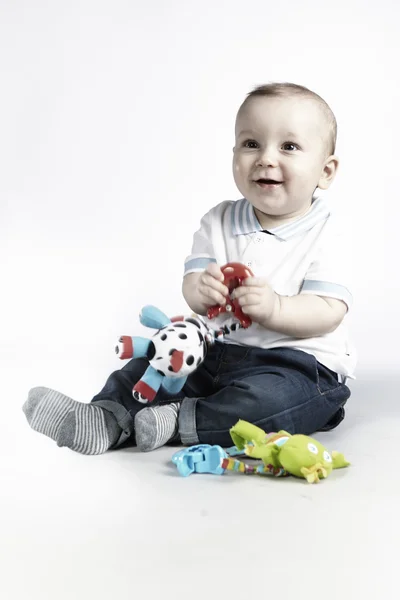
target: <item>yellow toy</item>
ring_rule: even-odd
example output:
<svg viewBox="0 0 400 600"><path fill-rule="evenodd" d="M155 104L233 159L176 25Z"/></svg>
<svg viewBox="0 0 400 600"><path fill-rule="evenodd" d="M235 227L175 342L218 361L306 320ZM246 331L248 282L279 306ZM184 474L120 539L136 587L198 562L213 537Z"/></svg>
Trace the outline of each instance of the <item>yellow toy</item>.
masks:
<svg viewBox="0 0 400 600"><path fill-rule="evenodd" d="M292 435L282 430L277 433L267 434L260 428L240 419L237 424L231 429L230 433L236 449L253 458L261 459L263 464L258 466L250 466L234 458L224 458L221 462L221 467L227 470L238 471L247 474L251 473L270 474L277 476L285 476L292 475L300 478L304 478L310 483L315 483L326 477L335 469L347 467L351 464L338 452L329 453L320 442L308 436L298 434Z"/></svg>

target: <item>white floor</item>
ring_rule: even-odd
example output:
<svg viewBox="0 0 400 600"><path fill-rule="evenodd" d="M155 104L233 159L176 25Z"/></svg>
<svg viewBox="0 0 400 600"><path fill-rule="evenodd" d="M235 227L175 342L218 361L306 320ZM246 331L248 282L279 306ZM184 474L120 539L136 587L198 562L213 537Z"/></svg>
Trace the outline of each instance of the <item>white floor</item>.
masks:
<svg viewBox="0 0 400 600"><path fill-rule="evenodd" d="M20 409L27 390L18 398L14 392L22 393L23 381L1 392L10 415L1 424L0 597L4 600L108 600L112 598L170 598L179 599L269 597L305 599L398 598L397 587L400 531L399 512L400 419L398 405L399 380L386 375L358 374L345 422L333 433L316 436L330 449L344 452L353 465L348 469L337 471L319 485L311 485L302 480L247 477L233 474L180 477L169 459L175 449L167 448L148 454L139 454L135 449L115 451L98 457L87 457L57 447L54 442L30 430Z"/></svg>

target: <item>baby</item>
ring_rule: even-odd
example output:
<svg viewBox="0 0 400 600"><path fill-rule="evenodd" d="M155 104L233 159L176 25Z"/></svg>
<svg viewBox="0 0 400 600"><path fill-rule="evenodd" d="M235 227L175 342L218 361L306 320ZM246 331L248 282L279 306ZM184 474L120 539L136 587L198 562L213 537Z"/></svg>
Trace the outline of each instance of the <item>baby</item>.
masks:
<svg viewBox="0 0 400 600"><path fill-rule="evenodd" d="M77 402L60 393L43 387L32 389L23 409L32 428L54 439L58 444L86 454L100 454L111 448L136 444L142 452L152 450L167 443L232 445L229 430L241 418L266 430L308 434L333 429L343 420L345 404L351 393L345 382L353 377L355 356L349 341L346 322L351 302L350 247L340 229L340 221L333 213L327 201L315 195L316 189L327 190L334 179L338 166L335 150L337 131L336 120L330 108L322 98L305 87L288 83L274 83L257 87L246 98L237 113L233 154L233 176L243 199L222 202L207 212L194 236L192 251L185 262L183 294L189 307L199 315L206 315L209 307L225 303L228 292L220 267L229 262L241 262L253 272L233 293L243 311L253 321L249 328L239 328L234 318L224 313L208 324L215 328L223 324L229 334L211 346L203 363L187 380L182 392L171 398L161 391L150 407L132 397L132 388L147 368L146 359L133 359L121 369L111 374L101 392L87 404Z"/></svg>

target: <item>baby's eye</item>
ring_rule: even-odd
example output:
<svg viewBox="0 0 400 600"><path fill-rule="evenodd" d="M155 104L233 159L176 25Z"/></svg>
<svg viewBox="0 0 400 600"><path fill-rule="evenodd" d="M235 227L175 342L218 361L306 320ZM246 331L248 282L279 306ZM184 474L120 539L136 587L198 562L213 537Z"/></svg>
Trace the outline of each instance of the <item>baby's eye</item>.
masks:
<svg viewBox="0 0 400 600"><path fill-rule="evenodd" d="M258 148L258 143L254 140L246 140L243 144L243 146L247 148L251 148L253 149Z"/></svg>
<svg viewBox="0 0 400 600"><path fill-rule="evenodd" d="M295 144L290 142L283 144L283 149L286 150L291 151L295 149L298 149L298 146Z"/></svg>

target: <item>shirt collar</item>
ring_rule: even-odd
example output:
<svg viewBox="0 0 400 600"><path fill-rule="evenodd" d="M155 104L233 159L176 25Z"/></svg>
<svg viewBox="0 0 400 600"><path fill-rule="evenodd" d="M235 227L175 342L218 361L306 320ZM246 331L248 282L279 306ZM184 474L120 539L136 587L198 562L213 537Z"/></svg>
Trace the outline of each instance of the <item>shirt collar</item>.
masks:
<svg viewBox="0 0 400 600"><path fill-rule="evenodd" d="M270 233L283 240L287 240L292 237L306 232L319 222L326 219L330 214L330 209L327 201L322 198L314 197L309 211L304 215L298 219L287 224L282 225L269 230ZM240 235L263 231L254 211L253 206L245 198L236 201L232 208L231 222L232 224L232 231L234 235Z"/></svg>

